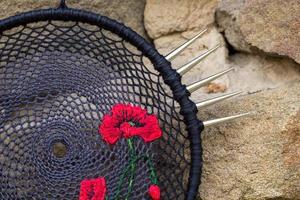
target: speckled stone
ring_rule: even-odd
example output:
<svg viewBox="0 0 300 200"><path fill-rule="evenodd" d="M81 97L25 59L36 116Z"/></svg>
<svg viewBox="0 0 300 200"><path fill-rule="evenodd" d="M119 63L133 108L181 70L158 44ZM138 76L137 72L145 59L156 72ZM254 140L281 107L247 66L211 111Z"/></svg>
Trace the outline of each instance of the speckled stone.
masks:
<svg viewBox="0 0 300 200"><path fill-rule="evenodd" d="M300 63L300 0L253 0L249 1L241 0L221 0L216 13L216 22L224 33L227 40L236 50L254 53L258 53L262 52L274 56L285 56L294 60L295 62Z"/></svg>

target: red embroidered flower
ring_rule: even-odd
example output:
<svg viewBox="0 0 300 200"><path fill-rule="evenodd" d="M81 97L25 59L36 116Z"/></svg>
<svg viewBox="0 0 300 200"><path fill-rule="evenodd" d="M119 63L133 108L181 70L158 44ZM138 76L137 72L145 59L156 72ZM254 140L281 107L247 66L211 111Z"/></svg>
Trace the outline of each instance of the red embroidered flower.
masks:
<svg viewBox="0 0 300 200"><path fill-rule="evenodd" d="M152 200L160 200L160 188L156 185L151 185L149 188L148 192L150 197L151 197Z"/></svg>
<svg viewBox="0 0 300 200"><path fill-rule="evenodd" d="M146 142L151 142L161 137L162 136L162 132L159 126L158 120L156 116L147 114L147 111L138 106L133 106L129 104L116 104L112 109L111 113L104 116L102 123L99 127L99 132L102 136L105 141L110 144L115 144L123 135L126 139L134 136L139 136Z"/></svg>
<svg viewBox="0 0 300 200"><path fill-rule="evenodd" d="M106 185L105 178L101 177L102 178L91 179L87 179L82 181L81 183L79 200L105 200L106 190Z"/></svg>

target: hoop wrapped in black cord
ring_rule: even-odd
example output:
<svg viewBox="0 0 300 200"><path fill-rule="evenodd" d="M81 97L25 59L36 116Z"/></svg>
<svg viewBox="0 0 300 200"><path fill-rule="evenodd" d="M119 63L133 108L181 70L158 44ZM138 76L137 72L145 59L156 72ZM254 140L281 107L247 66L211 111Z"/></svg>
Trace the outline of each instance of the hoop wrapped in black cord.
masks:
<svg viewBox="0 0 300 200"><path fill-rule="evenodd" d="M204 127L196 116L197 110L195 105L189 98L189 93L181 82L181 77L171 67L169 62L156 51L154 47L129 28L109 18L85 11L67 8L63 2L60 8L33 11L8 18L0 21L0 164L0 199L78 199L80 183L84 178L106 177L108 193L112 195L117 189L118 180L128 160L128 148L123 138L113 147L106 144L98 133L98 127L104 115L117 103L129 103L140 106L157 115L163 134L162 139L147 145L141 140L137 140L137 151L149 154L153 159L162 193L162 199L195 199L199 187L202 163L202 154L200 133ZM131 199L148 199L147 190L149 184L147 167L144 162L138 162ZM126 183L121 189L121 198L126 192ZM175 109L177 101L180 105L180 113Z"/></svg>

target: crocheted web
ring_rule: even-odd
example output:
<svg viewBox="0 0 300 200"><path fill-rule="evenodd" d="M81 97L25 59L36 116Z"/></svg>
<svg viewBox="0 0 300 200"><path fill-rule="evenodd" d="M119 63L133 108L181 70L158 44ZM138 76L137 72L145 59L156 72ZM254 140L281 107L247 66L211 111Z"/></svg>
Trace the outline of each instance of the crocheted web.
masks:
<svg viewBox="0 0 300 200"><path fill-rule="evenodd" d="M175 103L169 90L151 64L139 51L119 37L99 27L78 23L65 23L54 21L42 23L36 23L18 27L2 33L0 37L0 172L0 199L49 199L72 200L78 199L81 180L88 178L106 177L108 194L113 195L117 188L117 184L124 169L128 163L128 145L124 139L120 140L115 146L109 146L103 141L98 133L98 127L103 116L110 111L112 106L118 103L130 103L146 108L149 113L157 114L163 133L163 138L151 144L146 144L140 139L136 138L135 149L141 154L147 153L151 155L154 165L159 177L159 185L162 191L162 199L183 199L187 186L186 182L189 171L189 144L182 120ZM132 199L148 199L149 175L147 164L142 160L138 162L134 182ZM126 194L128 179L121 188L121 197Z"/></svg>

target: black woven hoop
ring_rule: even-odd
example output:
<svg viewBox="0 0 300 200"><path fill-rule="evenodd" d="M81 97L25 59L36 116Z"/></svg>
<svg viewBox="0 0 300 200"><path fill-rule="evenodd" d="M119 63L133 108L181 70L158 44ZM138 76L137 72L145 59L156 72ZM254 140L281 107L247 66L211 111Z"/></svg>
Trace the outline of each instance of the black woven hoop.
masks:
<svg viewBox="0 0 300 200"><path fill-rule="evenodd" d="M200 133L201 133L204 127L201 121L197 119L197 109L194 103L189 98L190 95L185 86L181 82L181 77L175 70L171 68L171 64L161 55L157 52L153 46L131 29L120 23L101 15L81 10L68 8L62 3L58 9L49 9L33 11L17 15L0 21L0 35L3 32L18 26L36 22L52 20L65 21L70 21L86 23L100 27L109 31L119 36L134 46L139 50L151 61L155 68L162 75L164 82L171 88L175 100L179 103L181 108L180 112L184 118L185 123L191 145L191 166L189 174L188 188L185 197L188 200L192 200L196 198L200 182L202 166L202 150Z"/></svg>

